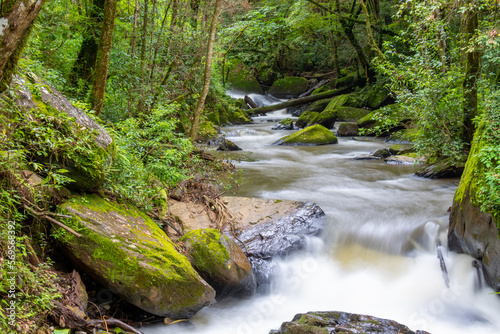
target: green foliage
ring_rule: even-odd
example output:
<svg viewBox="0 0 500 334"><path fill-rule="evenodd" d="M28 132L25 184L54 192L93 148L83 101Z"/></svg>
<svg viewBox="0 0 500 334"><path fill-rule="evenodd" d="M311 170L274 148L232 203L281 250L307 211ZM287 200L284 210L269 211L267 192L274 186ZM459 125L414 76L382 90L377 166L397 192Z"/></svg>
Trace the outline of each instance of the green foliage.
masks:
<svg viewBox="0 0 500 334"><path fill-rule="evenodd" d="M116 130L110 131L117 145L117 154L108 179L104 185L118 195L133 200L138 205L150 210L155 203L160 206L165 199L159 194L162 189L174 186L180 181L188 177L187 165L193 162L190 154L193 149L191 142L182 135L176 132L179 122L176 117L176 113L180 106L177 102L166 106L160 106L143 119L130 118L115 125Z"/></svg>
<svg viewBox="0 0 500 334"><path fill-rule="evenodd" d="M491 213L495 218L497 222L500 222L500 131L500 92L494 91L489 97L487 101L483 122L485 125L484 133L482 139L482 144L478 154L478 157L483 167L482 176L478 181L478 186L477 197L481 205L481 209L486 212Z"/></svg>

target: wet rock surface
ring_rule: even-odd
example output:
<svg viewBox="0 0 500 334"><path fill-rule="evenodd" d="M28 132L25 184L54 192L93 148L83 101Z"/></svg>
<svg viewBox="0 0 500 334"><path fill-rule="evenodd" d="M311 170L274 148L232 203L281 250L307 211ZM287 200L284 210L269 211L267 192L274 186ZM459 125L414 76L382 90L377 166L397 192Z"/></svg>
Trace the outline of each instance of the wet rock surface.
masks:
<svg viewBox="0 0 500 334"><path fill-rule="evenodd" d="M305 248L307 240L307 237L319 235L323 230L324 226L324 221L320 218L324 216L323 210L317 204L310 202L305 203L292 214L284 217L276 221L269 222L244 229L237 237L237 241L241 244L244 251L252 264L257 280L257 285L267 284L271 278L278 273L278 267L270 261L276 257L282 257Z"/></svg>
<svg viewBox="0 0 500 334"><path fill-rule="evenodd" d="M418 330L413 332L406 326L392 320L384 319L366 315L355 314L343 312L335 312L310 312L303 314L298 314L293 318L291 322L284 322L281 326L279 330L273 330L268 334L317 334L340 333L363 334L379 333L392 334L430 334L427 332Z"/></svg>

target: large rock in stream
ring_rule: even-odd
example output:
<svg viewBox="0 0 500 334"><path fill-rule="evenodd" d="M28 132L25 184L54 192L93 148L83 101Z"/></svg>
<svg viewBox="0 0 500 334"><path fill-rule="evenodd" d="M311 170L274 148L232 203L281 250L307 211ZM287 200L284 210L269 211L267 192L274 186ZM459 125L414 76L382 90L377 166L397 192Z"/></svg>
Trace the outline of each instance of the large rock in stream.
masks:
<svg viewBox="0 0 500 334"><path fill-rule="evenodd" d="M234 239L241 247L251 262L257 281L258 285L267 283L276 272L277 268L271 260L276 257L289 255L305 248L308 236L317 236L322 232L324 225L324 212L319 206L311 202L301 202L285 200L276 200L225 196L221 198L229 210L235 217L234 229L227 225L224 230L224 234ZM176 217L182 224L185 233L198 229L217 228L213 212L205 212L203 204L178 202L171 200L169 204L170 213Z"/></svg>
<svg viewBox="0 0 500 334"><path fill-rule="evenodd" d="M281 326L279 330L272 330L269 334L319 334L340 333L363 334L373 334L377 333L392 334L430 334L427 332L418 330L414 332L404 325L392 320L384 319L366 315L355 314L343 312L309 312L304 314L300 313L293 318L291 322L284 322Z"/></svg>
<svg viewBox="0 0 500 334"><path fill-rule="evenodd" d="M488 145L496 145L488 142L485 136L486 122L483 120L476 132L466 165L459 186L455 195L451 213L448 237L449 248L454 251L468 254L480 261L486 282L498 292L500 291L500 231L498 227L500 223L495 217L500 217L500 210L485 212L480 209L483 201L487 200L481 192L481 188L484 184L488 170L494 170L495 166L489 168L481 161L480 151Z"/></svg>
<svg viewBox="0 0 500 334"><path fill-rule="evenodd" d="M280 139L273 144L277 145L300 146L314 146L323 145L334 144L338 143L338 138L332 132L322 125L316 124L296 132L290 135L284 137Z"/></svg>
<svg viewBox="0 0 500 334"><path fill-rule="evenodd" d="M174 318L189 318L202 308L215 301L215 290L204 281L194 269L186 257L177 252L176 247L165 234L148 216L134 208L109 202L96 195L86 195L67 202L59 207L59 212L73 217L65 222L83 236L79 237L60 229L56 232L66 254L75 265L94 278L102 285L128 302L152 314Z"/></svg>

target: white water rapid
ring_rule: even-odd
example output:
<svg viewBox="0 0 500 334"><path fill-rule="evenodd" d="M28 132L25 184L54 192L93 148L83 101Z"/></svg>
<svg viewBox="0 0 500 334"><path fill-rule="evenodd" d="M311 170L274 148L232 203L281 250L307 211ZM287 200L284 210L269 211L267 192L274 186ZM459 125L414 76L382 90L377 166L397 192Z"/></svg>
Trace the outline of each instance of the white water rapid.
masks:
<svg viewBox="0 0 500 334"><path fill-rule="evenodd" d="M316 202L326 212L326 229L321 238L310 238L308 250L279 261L281 274L267 291L246 299L226 299L202 310L189 321L167 326L157 326L141 329L147 334L267 334L272 329L277 329L282 322L291 320L295 314L311 311L341 311L365 314L395 320L414 330L426 330L433 334L485 334L500 333L500 299L488 287L479 288L476 271L472 266L472 258L446 251L446 238L448 219L447 209L451 206L458 179L444 180L431 180L413 176L415 166L389 165L382 161L358 161L351 158L391 145L375 139L363 139L339 138L339 144L314 147L273 146L272 143L291 131L271 131L276 120L288 117L282 110L260 117L255 117L255 124L223 128L228 137L244 150L231 155L243 173L244 182L232 195ZM443 246L442 251L449 275L450 287L446 286L437 256L436 242L439 238Z"/></svg>

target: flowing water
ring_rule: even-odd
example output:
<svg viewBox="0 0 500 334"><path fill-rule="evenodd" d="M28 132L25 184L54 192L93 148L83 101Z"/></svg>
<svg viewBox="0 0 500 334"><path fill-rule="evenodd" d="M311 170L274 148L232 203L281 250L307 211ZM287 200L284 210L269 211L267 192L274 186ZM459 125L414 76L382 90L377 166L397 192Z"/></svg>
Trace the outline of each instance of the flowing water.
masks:
<svg viewBox="0 0 500 334"><path fill-rule="evenodd" d="M339 144L314 147L272 146L273 142L292 131L271 131L276 121L288 117L282 110L261 117L255 117L255 124L223 128L227 137L244 150L232 154L245 179L233 195L316 202L326 213L326 226L323 236L309 239L308 250L288 258L278 260L281 273L266 291L247 299L227 299L202 310L190 322L142 329L147 334L191 333L210 334L267 334L272 329L277 329L282 322L291 320L296 313L311 311L341 311L366 314L398 321L415 330L426 330L434 334L477 333L500 333L500 301L491 289L480 286L470 257L446 251L446 238L449 208L459 179L431 180L413 176L415 167L406 165L389 165L382 161L359 161L352 158L391 145L372 138L339 138ZM448 270L450 283L447 288L437 255L437 239L442 243L441 251ZM263 97L258 97L260 103L269 104Z"/></svg>

